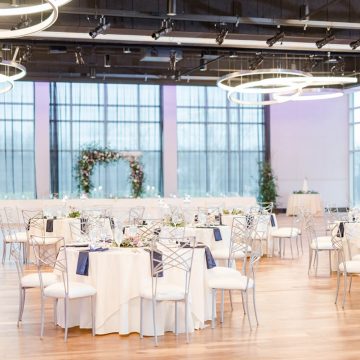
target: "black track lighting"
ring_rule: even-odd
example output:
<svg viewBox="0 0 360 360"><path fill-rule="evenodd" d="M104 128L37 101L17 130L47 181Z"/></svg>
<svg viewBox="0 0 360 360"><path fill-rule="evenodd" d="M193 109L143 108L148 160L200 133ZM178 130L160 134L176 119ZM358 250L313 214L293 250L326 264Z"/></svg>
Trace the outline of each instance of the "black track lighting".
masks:
<svg viewBox="0 0 360 360"><path fill-rule="evenodd" d="M75 51L75 63L78 65L84 65L85 63L85 61L84 61L81 47L77 47Z"/></svg>
<svg viewBox="0 0 360 360"><path fill-rule="evenodd" d="M110 68L111 66L110 60L110 56L109 54L105 54L104 57L104 67L106 68Z"/></svg>
<svg viewBox="0 0 360 360"><path fill-rule="evenodd" d="M30 18L26 15L22 16L19 22L11 28L12 31L21 29L26 28L30 26L32 22L31 18Z"/></svg>
<svg viewBox="0 0 360 360"><path fill-rule="evenodd" d="M229 30L226 23L221 23L218 27L218 33L215 39L215 40L218 45L222 45L229 32Z"/></svg>
<svg viewBox="0 0 360 360"><path fill-rule="evenodd" d="M360 45L360 39L357 40L352 42L348 45L352 48L350 49L354 50L357 49Z"/></svg>
<svg viewBox="0 0 360 360"><path fill-rule="evenodd" d="M103 16L101 16L101 17L98 24L94 29L89 32L89 36L93 38L93 39L97 37L100 33L101 34L105 33L108 28L110 27L110 23L105 20L107 19Z"/></svg>
<svg viewBox="0 0 360 360"><path fill-rule="evenodd" d="M285 36L285 34L284 32L279 30L274 36L266 40L266 44L270 47L271 47L278 42L282 42Z"/></svg>
<svg viewBox="0 0 360 360"><path fill-rule="evenodd" d="M250 61L249 64L249 70L254 70L258 69L261 64L263 63L264 59L264 57L260 54L256 54L255 58Z"/></svg>
<svg viewBox="0 0 360 360"><path fill-rule="evenodd" d="M203 71L207 71L207 64L205 59L204 58L200 58L200 63L199 70L205 72Z"/></svg>
<svg viewBox="0 0 360 360"><path fill-rule="evenodd" d="M320 49L335 39L335 35L330 32L331 31L327 31L326 36L322 39L319 40L315 43L318 49Z"/></svg>
<svg viewBox="0 0 360 360"><path fill-rule="evenodd" d="M166 35L171 32L174 28L174 24L172 20L168 18L169 19L164 19L161 24L161 28L160 29L156 31L151 35L154 40L158 40L161 36Z"/></svg>

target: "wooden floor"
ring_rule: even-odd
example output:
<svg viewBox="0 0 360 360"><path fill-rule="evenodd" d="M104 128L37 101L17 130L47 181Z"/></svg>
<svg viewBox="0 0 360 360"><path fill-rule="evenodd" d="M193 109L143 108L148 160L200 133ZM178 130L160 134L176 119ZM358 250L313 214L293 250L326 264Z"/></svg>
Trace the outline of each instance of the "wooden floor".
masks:
<svg viewBox="0 0 360 360"><path fill-rule="evenodd" d="M171 332L160 338L159 348L154 347L152 338L139 339L138 333L129 336L109 335L92 337L90 331L77 328L70 329L68 343L63 343L63 329L52 325L52 302L47 305L45 336L41 341L39 337L39 296L37 291L29 291L22 325L18 329L16 325L18 299L16 269L8 263L0 268L0 359L50 359L54 360L75 359L220 359L268 359L305 360L360 359L360 279L355 278L345 310L334 304L336 279L335 275L330 277L328 271L328 259L325 254L320 257L319 277L308 276L307 271L307 250L300 259L263 258L259 266L257 274L257 295L260 326L250 332L246 317L244 321L239 294L235 296L234 312L231 312L227 301L224 325L217 324L215 331L208 327L192 334L190 344L186 344L184 335L175 336ZM281 217L279 223L284 223L286 217Z"/></svg>

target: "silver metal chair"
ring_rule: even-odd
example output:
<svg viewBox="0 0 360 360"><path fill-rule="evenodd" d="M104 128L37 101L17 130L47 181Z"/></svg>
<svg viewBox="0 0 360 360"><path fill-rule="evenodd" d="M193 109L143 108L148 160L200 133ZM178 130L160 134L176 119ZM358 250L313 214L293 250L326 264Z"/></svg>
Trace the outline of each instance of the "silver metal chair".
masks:
<svg viewBox="0 0 360 360"><path fill-rule="evenodd" d="M150 252L151 276L151 288L142 289L140 297L140 337L143 338L143 300L147 299L152 301L153 323L153 329L155 342L155 346L159 345L156 327L156 306L158 302L165 301L174 301L175 305L175 335L178 331L178 323L177 306L178 302L184 302L185 306L185 321L186 341L189 342L188 320L189 304L189 291L191 274L195 243L195 238L185 240L184 238L153 238L151 243ZM181 286L175 285L171 282L167 281L167 272L175 270L184 275L184 284ZM159 277L164 277L160 281Z"/></svg>
<svg viewBox="0 0 360 360"><path fill-rule="evenodd" d="M74 282L70 282L68 274L67 254L65 245L64 238L60 237L52 237L52 242L50 237L38 236L31 235L31 242L36 260L37 269L40 281L41 295L41 330L40 335L43 339L44 331L44 303L46 298L50 298L54 299L54 316L55 324L57 323L56 316L56 311L58 299L64 299L64 307L65 329L64 340L67 341L68 333L68 321L69 299L91 297L92 319L92 334L95 335L95 310L94 310L96 294L96 289L87 284ZM45 287L44 274L48 268L59 274L60 281Z"/></svg>
<svg viewBox="0 0 360 360"><path fill-rule="evenodd" d="M141 206L135 206L137 207L130 208L128 218L129 224L137 225L142 223L143 217L144 217L145 207Z"/></svg>

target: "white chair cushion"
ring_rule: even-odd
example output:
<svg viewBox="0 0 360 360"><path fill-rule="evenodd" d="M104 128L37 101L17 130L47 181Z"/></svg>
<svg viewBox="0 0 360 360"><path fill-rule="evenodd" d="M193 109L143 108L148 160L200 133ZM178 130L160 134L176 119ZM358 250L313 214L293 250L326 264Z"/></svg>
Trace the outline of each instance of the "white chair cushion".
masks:
<svg viewBox="0 0 360 360"><path fill-rule="evenodd" d="M274 229L271 231L271 235L274 237L281 238L286 238L295 237L301 234L301 232L298 228L286 227L282 227L280 228Z"/></svg>
<svg viewBox="0 0 360 360"><path fill-rule="evenodd" d="M215 267L215 268L208 270L208 287L214 289L237 290L244 290L247 288L253 288L253 280L249 279L238 271L234 269L225 267Z"/></svg>
<svg viewBox="0 0 360 360"><path fill-rule="evenodd" d="M211 252L213 256L214 259L223 260L227 260L229 257L229 247L220 247L218 248L212 249ZM233 258L238 259L243 259L244 257L244 252L240 250L238 250L233 254ZM248 249L247 247L249 254L251 251L251 246L248 245Z"/></svg>
<svg viewBox="0 0 360 360"><path fill-rule="evenodd" d="M76 298L87 297L92 296L96 294L96 289L90 285L82 283L74 282L69 282L69 299ZM65 298L65 293L64 286L63 282L57 282L57 283L50 285L44 289L44 295L49 297L60 298Z"/></svg>
<svg viewBox="0 0 360 360"><path fill-rule="evenodd" d="M352 260L355 261L360 261L360 254L359 254L352 256Z"/></svg>
<svg viewBox="0 0 360 360"><path fill-rule="evenodd" d="M333 245L331 241L331 237L327 237L323 236L325 237L318 237L317 240L318 241L314 240L313 239L310 245L310 248L316 250L332 250L334 249ZM328 239L325 239L326 238Z"/></svg>
<svg viewBox="0 0 360 360"><path fill-rule="evenodd" d="M356 260L345 261L346 267L346 272L349 273L356 273L360 274L360 261ZM339 269L340 271L344 271L344 263L340 263L339 265Z"/></svg>
<svg viewBox="0 0 360 360"><path fill-rule="evenodd" d="M59 241L59 238L57 237L50 237L51 236L47 237L42 238L42 237L37 238L37 237L32 239L30 236L29 243L30 245L34 244L45 245L52 245Z"/></svg>
<svg viewBox="0 0 360 360"><path fill-rule="evenodd" d="M24 243L28 241L27 235L26 232L16 232L18 233L11 235L13 236L6 236L4 239L6 243Z"/></svg>
<svg viewBox="0 0 360 360"><path fill-rule="evenodd" d="M27 288L36 287L40 287L40 282L38 273L31 273L33 274L28 274L23 276L21 279L21 283L22 287L29 287ZM45 287L55 283L60 280L59 279L54 273L50 272L48 273L42 273L42 276L43 284Z"/></svg>
<svg viewBox="0 0 360 360"><path fill-rule="evenodd" d="M183 300L185 297L185 290L184 286L179 286L165 282L162 282L162 279L158 279L158 282L156 292L156 301L174 301ZM140 295L143 298L148 299L152 299L152 290L151 286L142 289Z"/></svg>

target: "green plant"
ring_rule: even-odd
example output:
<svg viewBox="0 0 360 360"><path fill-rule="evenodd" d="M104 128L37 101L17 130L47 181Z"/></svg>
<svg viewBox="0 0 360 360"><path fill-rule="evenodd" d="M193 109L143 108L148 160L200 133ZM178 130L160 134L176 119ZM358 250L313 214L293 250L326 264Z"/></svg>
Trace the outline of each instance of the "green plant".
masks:
<svg viewBox="0 0 360 360"><path fill-rule="evenodd" d="M274 175L271 166L270 162L264 161L259 164L259 201L264 203L268 203L272 202L276 208L276 199L278 196L276 183L277 179Z"/></svg>

